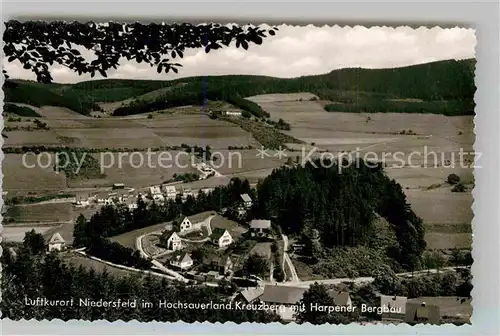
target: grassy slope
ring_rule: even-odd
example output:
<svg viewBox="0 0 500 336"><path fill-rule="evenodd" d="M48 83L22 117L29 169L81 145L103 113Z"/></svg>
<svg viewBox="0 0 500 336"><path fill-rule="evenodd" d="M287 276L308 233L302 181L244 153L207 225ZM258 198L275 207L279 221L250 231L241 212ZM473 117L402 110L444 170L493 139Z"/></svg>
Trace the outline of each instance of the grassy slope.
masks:
<svg viewBox="0 0 500 336"><path fill-rule="evenodd" d="M128 80L114 79L81 82L71 85L52 84L48 85L24 81L18 82L18 88L5 88L6 101L26 103L36 106L47 105L64 106L84 114L90 111L94 102L115 102L127 99L132 102L131 106L117 108L113 114L120 115L144 113L176 106L201 104L206 99L228 101L239 101L240 107L258 115L265 113L258 105L254 105L240 98L259 94L276 93L312 92L322 99L348 105L346 111L359 111L374 112L382 106L384 109L404 112L408 109L424 112L452 114L471 114L473 109L473 98L475 90L474 79L475 59L457 61L449 60L391 69L364 69L354 68L335 70L327 74L287 79L262 76L236 75L183 78L171 81ZM424 100L402 108L400 101L392 103L392 99L404 99L407 98ZM161 90L163 94L146 95L137 100L131 99L169 86L172 90ZM441 107L444 105L454 105L449 113ZM334 106L331 111L339 110L339 106Z"/></svg>

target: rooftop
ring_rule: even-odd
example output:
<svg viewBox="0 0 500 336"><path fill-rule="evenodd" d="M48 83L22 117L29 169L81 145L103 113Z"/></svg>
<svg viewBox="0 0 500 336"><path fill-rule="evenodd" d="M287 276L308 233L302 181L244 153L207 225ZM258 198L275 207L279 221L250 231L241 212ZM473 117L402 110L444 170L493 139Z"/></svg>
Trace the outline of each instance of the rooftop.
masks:
<svg viewBox="0 0 500 336"><path fill-rule="evenodd" d="M260 298L264 302L284 304L296 304L302 299L303 295L307 290L307 288L295 287L288 286L266 285L264 288L264 292Z"/></svg>
<svg viewBox="0 0 500 336"><path fill-rule="evenodd" d="M253 229L269 229L271 226L271 221L269 220L263 220L255 219L250 222L250 227Z"/></svg>
<svg viewBox="0 0 500 336"><path fill-rule="evenodd" d="M252 200L248 194L241 194L241 198L242 198L244 202L252 202Z"/></svg>
<svg viewBox="0 0 500 336"><path fill-rule="evenodd" d="M405 314L406 310L407 297L397 296L393 296L381 295L380 298L381 302L381 306L384 306L390 308L401 309L401 314Z"/></svg>
<svg viewBox="0 0 500 336"><path fill-rule="evenodd" d="M211 238L214 239L218 239L222 237L227 230L222 228L216 228L212 230Z"/></svg>

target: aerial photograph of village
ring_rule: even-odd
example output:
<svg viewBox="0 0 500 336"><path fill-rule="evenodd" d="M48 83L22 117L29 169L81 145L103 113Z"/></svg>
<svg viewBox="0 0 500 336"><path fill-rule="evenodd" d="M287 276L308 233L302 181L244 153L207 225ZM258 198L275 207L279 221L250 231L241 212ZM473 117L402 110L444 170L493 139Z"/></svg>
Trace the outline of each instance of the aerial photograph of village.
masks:
<svg viewBox="0 0 500 336"><path fill-rule="evenodd" d="M182 321L338 324L469 324L471 318L472 212L474 176L475 43L474 30L462 28L409 28L223 24L11 21L6 22L4 33L2 139L2 247L1 310L3 319Z"/></svg>

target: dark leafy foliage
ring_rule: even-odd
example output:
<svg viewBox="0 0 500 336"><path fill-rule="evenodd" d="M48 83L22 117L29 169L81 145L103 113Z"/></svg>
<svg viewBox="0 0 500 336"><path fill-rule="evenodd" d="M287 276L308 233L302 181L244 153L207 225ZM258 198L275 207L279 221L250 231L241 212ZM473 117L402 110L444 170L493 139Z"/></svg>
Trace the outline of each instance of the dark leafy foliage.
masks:
<svg viewBox="0 0 500 336"><path fill-rule="evenodd" d="M6 112L13 113L19 116L24 117L42 117L38 113L31 108L24 106L20 106L13 104L5 103L4 106L4 111Z"/></svg>
<svg viewBox="0 0 500 336"><path fill-rule="evenodd" d="M276 170L258 185L258 204L256 216L260 218L270 218L283 229L285 233L305 238L306 250L313 255L319 254L322 246L327 247L367 245L374 234L373 222L376 212L391 224L398 242L398 247L390 251L391 257L398 261L404 268L411 269L417 266L419 257L425 248L423 221L415 215L408 203L400 185L386 176L381 165L368 164L362 161L350 163L343 162L340 174L337 162L325 160L319 160L292 168L284 167Z"/></svg>
<svg viewBox="0 0 500 336"><path fill-rule="evenodd" d="M181 64L173 62L177 57L182 58L186 48L205 48L206 52L229 46L233 40L237 48L248 49L250 44L261 44L267 33L274 35L276 27L268 31L251 25L242 27L237 25L225 26L215 23L195 25L187 23L176 24L151 23L147 25L138 22L129 24L114 22L109 22L105 24L55 21L51 22L10 20L6 22L3 40L5 56L9 62L18 61L27 69L35 73L39 82L49 83L53 80L48 68L55 63L65 66L80 75L90 73L92 77L98 72L106 78L108 69L116 69L122 57L139 63L143 62L157 68L158 73L173 71L177 73ZM87 61L75 47L82 47L95 53L96 59Z"/></svg>

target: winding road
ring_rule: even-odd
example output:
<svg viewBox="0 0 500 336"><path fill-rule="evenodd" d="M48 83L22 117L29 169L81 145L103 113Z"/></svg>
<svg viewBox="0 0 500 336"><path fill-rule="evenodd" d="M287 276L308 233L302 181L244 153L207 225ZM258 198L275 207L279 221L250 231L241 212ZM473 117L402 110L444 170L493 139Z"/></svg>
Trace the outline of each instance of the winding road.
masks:
<svg viewBox="0 0 500 336"><path fill-rule="evenodd" d="M288 247L289 243L288 238L286 235L282 234L283 242L284 242L283 261L283 270L285 270L285 263L287 264L291 274L290 273L291 280L286 283L299 283L301 282L297 274L296 270L290 257L288 253ZM286 275L286 270L285 273Z"/></svg>

